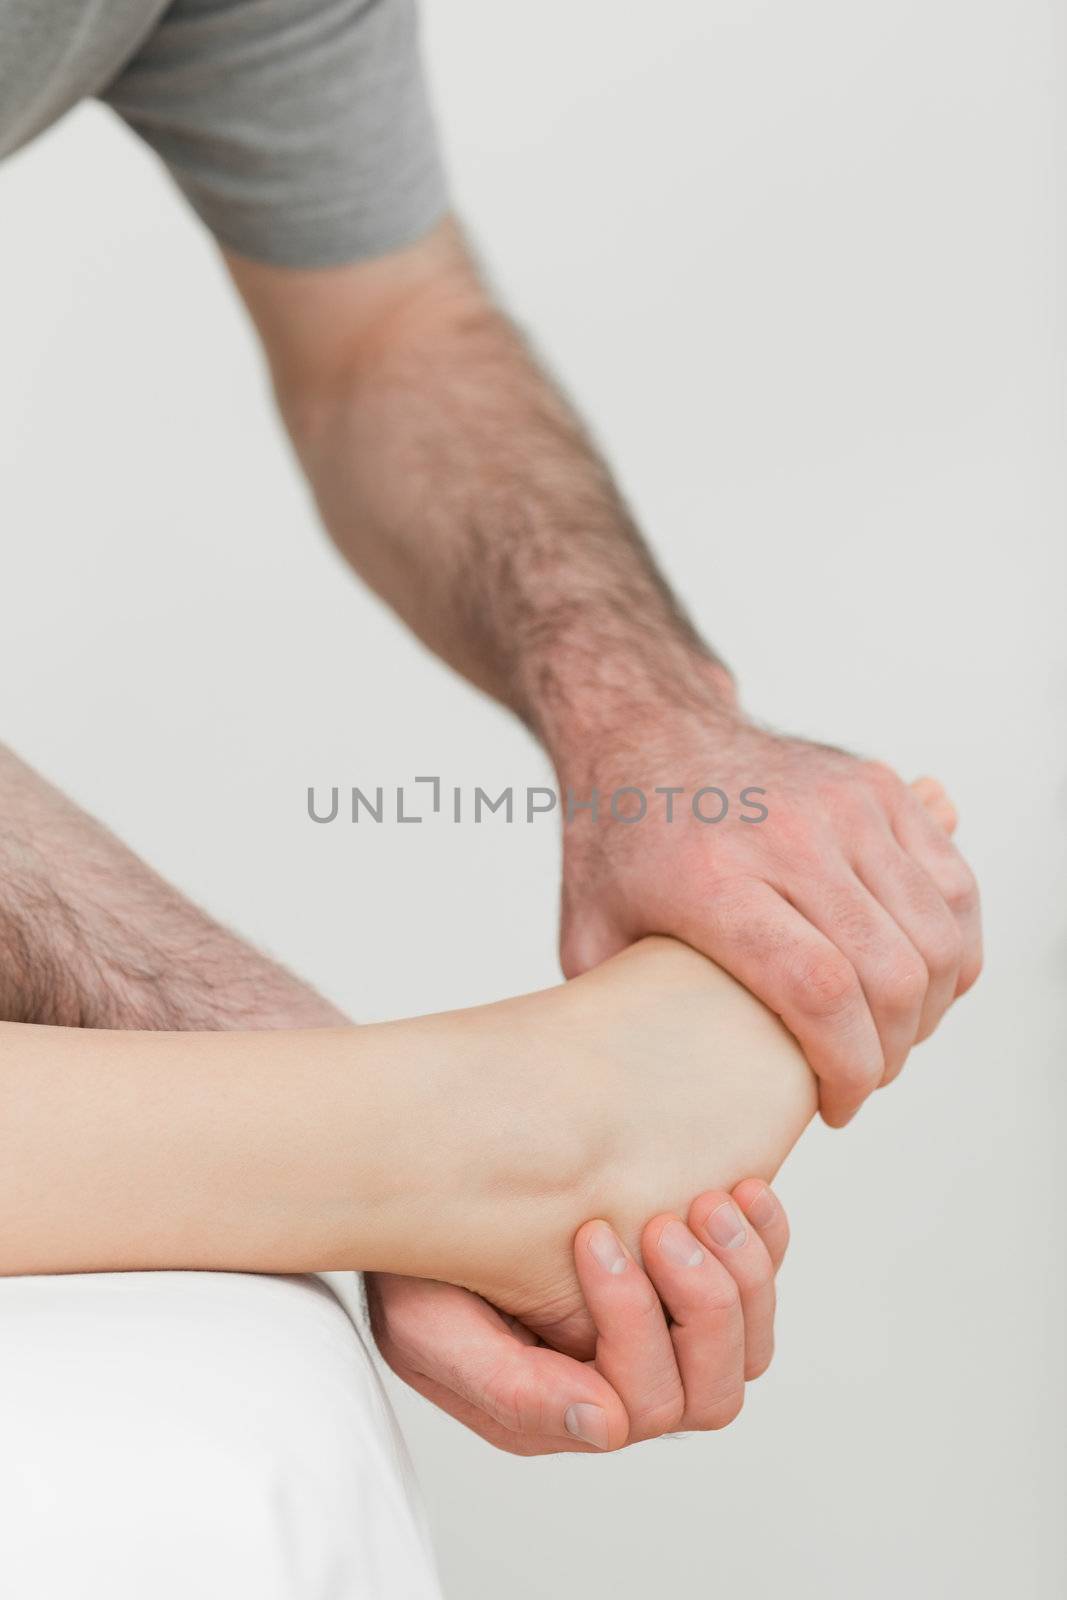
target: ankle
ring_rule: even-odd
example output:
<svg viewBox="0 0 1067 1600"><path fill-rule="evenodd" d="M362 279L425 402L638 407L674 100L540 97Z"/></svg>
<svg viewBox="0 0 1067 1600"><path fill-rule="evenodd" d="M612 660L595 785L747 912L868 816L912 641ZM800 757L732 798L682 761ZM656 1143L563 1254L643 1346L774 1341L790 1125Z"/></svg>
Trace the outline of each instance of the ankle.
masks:
<svg viewBox="0 0 1067 1600"><path fill-rule="evenodd" d="M466 1284L503 1301L508 1284L528 1282L532 1257L569 1262L570 1238L594 1207L607 1156L600 1081L605 1075L600 1064L583 1049L579 1017L561 1001L567 990L559 987L433 1020L447 1025L449 1068L443 1095L442 1145L449 1146L444 1162L435 1164L444 1175L440 1205L448 1226L434 1234L433 1248L446 1258L432 1266L433 1275Z"/></svg>

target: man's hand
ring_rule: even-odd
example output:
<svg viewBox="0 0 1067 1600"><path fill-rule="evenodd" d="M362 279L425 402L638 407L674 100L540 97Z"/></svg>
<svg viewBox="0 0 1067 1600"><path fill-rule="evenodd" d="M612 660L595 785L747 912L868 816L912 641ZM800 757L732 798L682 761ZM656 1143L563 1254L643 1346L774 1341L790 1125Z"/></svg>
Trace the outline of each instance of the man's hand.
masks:
<svg viewBox="0 0 1067 1600"><path fill-rule="evenodd" d="M978 894L973 876L949 838L956 819L941 787L926 779L909 789L887 768L826 747L769 733L716 706L706 720L688 709L627 733L626 752L598 761L585 751L577 775L561 774L583 801L595 785L601 797L600 816L577 810L566 826L561 941L562 966L569 977L586 970L645 934L662 931L684 940L725 968L777 1013L800 1043L821 1084L821 1114L834 1127L846 1123L872 1090L897 1076L910 1049L932 1032L950 1004L976 981L982 962ZM685 788L673 801L673 822L665 821L666 798L639 823L619 823L607 815L607 796L621 785L639 786L651 799L657 786ZM704 785L716 785L731 805L721 822L702 822L694 813L689 797ZM764 820L742 821L741 790L757 787ZM714 795L703 802L704 815L715 817L723 807Z"/></svg>
<svg viewBox="0 0 1067 1600"><path fill-rule="evenodd" d="M673 1431L722 1429L742 1409L744 1385L767 1369L773 1349L774 1279L788 1243L788 1226L782 1206L762 1180L740 1183L731 1196L713 1191L699 1197L689 1210L691 1229L669 1213L650 1220L642 1235L643 1270L604 1221L591 1221L578 1230L574 1245L576 1271L597 1331L596 1358L583 1363L547 1347L517 1319L505 1317L477 1295L451 1285L382 1274L367 1276L369 1318L382 1356L401 1379L496 1447L520 1455L615 1449ZM717 1243L707 1219L722 1238L721 1207L733 1214L735 1205L751 1225L735 1247Z"/></svg>

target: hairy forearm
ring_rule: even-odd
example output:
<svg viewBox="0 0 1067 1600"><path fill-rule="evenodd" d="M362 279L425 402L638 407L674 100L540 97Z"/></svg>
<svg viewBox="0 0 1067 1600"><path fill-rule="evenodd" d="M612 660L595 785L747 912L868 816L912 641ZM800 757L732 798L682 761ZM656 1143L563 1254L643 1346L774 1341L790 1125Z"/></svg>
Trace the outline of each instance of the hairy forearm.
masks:
<svg viewBox="0 0 1067 1600"><path fill-rule="evenodd" d="M329 1026L346 1020L337 1010L291 974L235 937L179 894L107 830L0 745L0 1016L6 1020L91 1028L216 1029Z"/></svg>
<svg viewBox="0 0 1067 1600"><path fill-rule="evenodd" d="M326 522L337 544L355 567L439 655L523 717L558 759L604 726L630 723L643 705L732 700L729 675L702 642L668 589L601 457L574 413L533 357L513 324L493 305L457 241L441 285L407 303L374 338L361 340L357 359L330 368L329 383L279 382L283 407Z"/></svg>

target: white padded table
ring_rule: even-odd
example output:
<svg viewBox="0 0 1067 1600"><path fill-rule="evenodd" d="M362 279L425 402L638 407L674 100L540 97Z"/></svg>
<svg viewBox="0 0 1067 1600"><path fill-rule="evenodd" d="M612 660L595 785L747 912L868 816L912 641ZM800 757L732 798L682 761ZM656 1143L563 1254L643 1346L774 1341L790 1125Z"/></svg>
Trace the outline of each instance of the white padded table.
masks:
<svg viewBox="0 0 1067 1600"><path fill-rule="evenodd" d="M362 1337L337 1295L319 1278L220 1273L159 1272L0 1279L0 1593L15 1600L319 1600L441 1600L406 1451Z"/></svg>

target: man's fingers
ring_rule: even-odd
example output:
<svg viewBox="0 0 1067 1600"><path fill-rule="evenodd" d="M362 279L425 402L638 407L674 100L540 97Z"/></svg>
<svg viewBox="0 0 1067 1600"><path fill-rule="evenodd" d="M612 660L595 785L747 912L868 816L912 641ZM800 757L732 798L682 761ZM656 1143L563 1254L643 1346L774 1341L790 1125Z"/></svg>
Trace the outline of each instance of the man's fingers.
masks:
<svg viewBox="0 0 1067 1600"><path fill-rule="evenodd" d="M963 954L963 939L960 928L929 874L901 849L895 838L889 832L859 844L854 864L857 875L903 931L923 962L928 980L912 1044L930 1036L955 997ZM896 1076L904 1057L888 1061L884 1083Z"/></svg>
<svg viewBox="0 0 1067 1600"><path fill-rule="evenodd" d="M773 1354L775 1297L774 1264L758 1230L750 1225L731 1195L723 1191L709 1191L696 1198L690 1207L688 1221L693 1233L727 1270L737 1286L744 1323L745 1362L744 1377L750 1379L762 1374L769 1365Z"/></svg>
<svg viewBox="0 0 1067 1600"><path fill-rule="evenodd" d="M449 1284L379 1275L377 1304L371 1308L375 1335L384 1356L397 1374L423 1395L500 1448L519 1454L617 1449L627 1442L629 1426L626 1410L608 1381L592 1366L537 1344L534 1336L470 1292Z"/></svg>
<svg viewBox="0 0 1067 1600"><path fill-rule="evenodd" d="M574 1239L575 1265L584 1297L597 1328L596 1367L615 1391L629 1416L629 1442L652 1438L681 1426L685 1410L685 1395L671 1337L657 1290L607 1222L597 1219L582 1225Z"/></svg>
<svg viewBox="0 0 1067 1600"><path fill-rule="evenodd" d="M834 943L774 889L758 879L749 879L740 890L714 896L706 909L707 921L690 936L693 944L734 976L780 1017L798 1041L820 1084L820 1106L824 1119L834 1127L847 1122L884 1074L884 1053L875 1023L855 967Z"/></svg>
<svg viewBox="0 0 1067 1600"><path fill-rule="evenodd" d="M705 1430L722 1428L734 1420L743 1405L746 1359L746 1332L740 1288L734 1277L676 1215L664 1214L653 1218L643 1230L641 1247L648 1274L671 1316L670 1334L683 1392L683 1407L672 1427Z"/></svg>
<svg viewBox="0 0 1067 1600"><path fill-rule="evenodd" d="M513 1454L611 1450L679 1428L722 1428L741 1410L745 1377L758 1375L769 1361L773 1342L773 1276L788 1245L788 1222L774 1194L762 1180L750 1179L737 1186L734 1197L747 1234L739 1249L722 1243L723 1227L706 1219L732 1200L722 1192L709 1192L693 1204L706 1236L700 1240L675 1216L660 1216L647 1226L642 1241L646 1273L606 1222L591 1221L578 1230L574 1243L576 1269L597 1333L596 1364L584 1363L541 1345L530 1331L467 1290L448 1284L376 1273L368 1282L372 1326L383 1357L405 1382L494 1445Z"/></svg>
<svg viewBox="0 0 1067 1600"><path fill-rule="evenodd" d="M905 789L892 815L893 830L902 849L931 879L956 923L962 946L955 991L956 997L967 991L977 979L982 967L982 944L980 899L975 877L942 826L923 802Z"/></svg>
<svg viewBox="0 0 1067 1600"><path fill-rule="evenodd" d="M958 824L958 813L951 799L939 781L929 776L923 776L913 781L909 786L911 790L938 824L950 835L954 833Z"/></svg>
<svg viewBox="0 0 1067 1600"><path fill-rule="evenodd" d="M980 918L977 887L972 879L961 886L965 901L973 901L973 909L957 920L963 947L957 969L955 987L951 999L959 996L974 983L981 969L982 953ZM954 804L939 780L926 776L915 780L909 787L933 820L949 836L953 835L958 824L958 814ZM923 1040L933 1029L934 1023L929 1023L925 1017L919 1036Z"/></svg>
<svg viewBox="0 0 1067 1600"><path fill-rule="evenodd" d="M930 983L930 975L922 954L881 894L882 877L868 886L845 862L818 873L808 873L793 885L790 892L793 903L848 958L857 975L881 1042L884 1064L879 1082L888 1081L899 1073L917 1037ZM886 847L896 846L887 828L881 831Z"/></svg>
<svg viewBox="0 0 1067 1600"><path fill-rule="evenodd" d="M732 1190L733 1197L751 1225L756 1229L766 1248L775 1274L780 1268L789 1243L790 1231L785 1210L772 1189L760 1179L750 1178L744 1180Z"/></svg>

